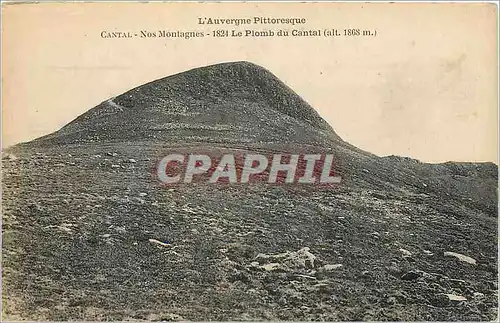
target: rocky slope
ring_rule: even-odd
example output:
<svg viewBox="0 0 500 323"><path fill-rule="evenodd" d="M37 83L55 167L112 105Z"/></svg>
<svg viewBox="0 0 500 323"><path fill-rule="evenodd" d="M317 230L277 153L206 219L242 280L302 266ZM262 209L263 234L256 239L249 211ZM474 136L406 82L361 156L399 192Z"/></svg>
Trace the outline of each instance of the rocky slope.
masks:
<svg viewBox="0 0 500 323"><path fill-rule="evenodd" d="M378 157L345 143L318 114L304 101L268 71L251 63L237 62L199 68L149 83L100 104L53 134L3 151L3 248L3 317L9 319L52 320L471 320L491 320L497 318L497 166L490 163L456 163L428 164L396 156ZM210 149L219 147L253 151L314 151L334 154L335 169L344 181L335 187L252 185L191 185L160 187L151 172L157 160L173 149L201 147Z"/></svg>

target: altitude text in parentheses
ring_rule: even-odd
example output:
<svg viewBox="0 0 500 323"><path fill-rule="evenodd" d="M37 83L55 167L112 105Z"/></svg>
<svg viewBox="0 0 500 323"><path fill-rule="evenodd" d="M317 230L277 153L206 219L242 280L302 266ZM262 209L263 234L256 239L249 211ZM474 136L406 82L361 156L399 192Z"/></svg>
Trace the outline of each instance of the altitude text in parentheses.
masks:
<svg viewBox="0 0 500 323"><path fill-rule="evenodd" d="M335 37L340 36L342 35L338 29L324 29L323 32L323 36L326 37Z"/></svg>

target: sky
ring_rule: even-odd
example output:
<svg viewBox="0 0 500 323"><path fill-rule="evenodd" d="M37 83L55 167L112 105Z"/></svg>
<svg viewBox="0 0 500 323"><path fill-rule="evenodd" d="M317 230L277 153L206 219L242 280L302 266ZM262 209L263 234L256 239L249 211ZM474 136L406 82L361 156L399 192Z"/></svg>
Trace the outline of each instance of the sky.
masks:
<svg viewBox="0 0 500 323"><path fill-rule="evenodd" d="M99 103L144 83L193 68L222 62L246 60L261 65L273 73L307 101L334 129L343 139L364 150L380 155L397 155L413 157L427 162L460 161L491 161L498 164L498 82L496 18L496 6L491 4L445 4L279 3L66 3L2 5L2 148L52 133ZM355 29L377 31L376 36L298 37L207 37L192 39L143 38L101 38L101 32L180 31L202 31L209 33L220 29L240 31L251 30L338 30ZM207 26L198 24L198 17L227 18L250 18L255 16L305 18L307 23L293 26L286 25Z"/></svg>

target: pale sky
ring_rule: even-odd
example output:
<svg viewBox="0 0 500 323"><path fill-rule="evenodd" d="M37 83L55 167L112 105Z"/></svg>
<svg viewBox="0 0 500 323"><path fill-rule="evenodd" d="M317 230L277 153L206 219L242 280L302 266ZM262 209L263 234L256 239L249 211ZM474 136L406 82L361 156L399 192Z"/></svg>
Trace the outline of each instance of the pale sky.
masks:
<svg viewBox="0 0 500 323"><path fill-rule="evenodd" d="M431 162L449 161L497 161L498 77L497 61L496 6L491 4L425 4L251 3L202 4L198 3L109 3L43 4L3 5L2 79L3 147L30 140L55 131L81 114L105 100L147 82L193 68L222 62L246 60L267 68L311 104L345 141L378 155L403 155ZM305 17L308 23L301 26L279 26L259 25L222 27L228 29L338 29L355 28L377 30L377 37L259 38L142 39L102 39L100 31L215 30L221 26L198 26L198 17L248 18L256 15L270 17Z"/></svg>

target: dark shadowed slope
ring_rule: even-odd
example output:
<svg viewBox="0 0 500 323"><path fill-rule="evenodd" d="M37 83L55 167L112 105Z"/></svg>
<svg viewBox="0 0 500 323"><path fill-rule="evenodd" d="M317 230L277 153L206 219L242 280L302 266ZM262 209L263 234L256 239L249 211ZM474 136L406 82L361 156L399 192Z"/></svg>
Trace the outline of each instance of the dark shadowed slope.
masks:
<svg viewBox="0 0 500 323"><path fill-rule="evenodd" d="M3 318L38 320L114 320L137 319L162 320L494 320L497 314L497 166L490 163L457 163L427 164L401 157L378 157L342 141L311 107L267 70L245 61L203 67L151 82L104 102L51 135L12 148L3 154L3 250ZM151 173L156 161L171 149L203 146L254 150L320 151L334 154L335 169L344 181L333 189L309 186L223 185L194 185L159 187ZM164 246L149 239L167 242Z"/></svg>

